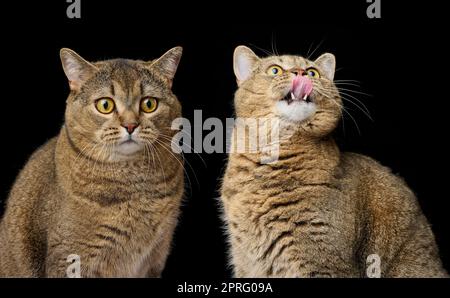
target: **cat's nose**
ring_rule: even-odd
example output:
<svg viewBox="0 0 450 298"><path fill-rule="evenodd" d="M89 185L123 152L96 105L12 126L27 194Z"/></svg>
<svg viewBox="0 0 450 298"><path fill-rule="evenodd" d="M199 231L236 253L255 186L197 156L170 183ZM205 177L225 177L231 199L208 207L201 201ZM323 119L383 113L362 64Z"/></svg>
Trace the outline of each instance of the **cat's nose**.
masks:
<svg viewBox="0 0 450 298"><path fill-rule="evenodd" d="M125 124L121 124L127 131L130 134L132 134L136 128L137 128L139 124L137 123L123 123Z"/></svg>
<svg viewBox="0 0 450 298"><path fill-rule="evenodd" d="M289 71L297 76L300 75L303 75L304 70L300 68L294 68Z"/></svg>

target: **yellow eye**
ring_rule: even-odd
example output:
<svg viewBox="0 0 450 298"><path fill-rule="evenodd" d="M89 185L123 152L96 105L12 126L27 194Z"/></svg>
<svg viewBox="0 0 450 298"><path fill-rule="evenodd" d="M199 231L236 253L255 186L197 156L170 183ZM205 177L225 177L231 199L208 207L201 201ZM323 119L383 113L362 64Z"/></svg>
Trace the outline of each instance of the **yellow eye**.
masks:
<svg viewBox="0 0 450 298"><path fill-rule="evenodd" d="M267 74L273 76L278 76L284 73L283 69L279 66L277 65L273 65L269 67L267 71Z"/></svg>
<svg viewBox="0 0 450 298"><path fill-rule="evenodd" d="M310 77L313 78L320 78L320 74L318 70L314 68L309 68L306 70L306 74Z"/></svg>
<svg viewBox="0 0 450 298"><path fill-rule="evenodd" d="M110 98L100 98L102 99L98 99L95 104L96 108L100 113L105 114L109 114L114 110L115 106L114 100Z"/></svg>
<svg viewBox="0 0 450 298"><path fill-rule="evenodd" d="M142 99L141 102L140 106L142 111L146 113L150 113L156 110L158 103L157 99L152 97L146 97Z"/></svg>

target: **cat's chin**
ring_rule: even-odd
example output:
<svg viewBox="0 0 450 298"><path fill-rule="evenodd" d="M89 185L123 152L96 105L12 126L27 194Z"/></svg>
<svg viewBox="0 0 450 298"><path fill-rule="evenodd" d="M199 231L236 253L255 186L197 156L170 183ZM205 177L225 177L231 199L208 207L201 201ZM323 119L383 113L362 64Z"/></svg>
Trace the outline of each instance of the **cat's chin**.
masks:
<svg viewBox="0 0 450 298"><path fill-rule="evenodd" d="M118 155L122 157L131 157L138 153L143 149L142 145L137 142L133 141L126 141L116 146L116 150L115 150Z"/></svg>
<svg viewBox="0 0 450 298"><path fill-rule="evenodd" d="M316 105L314 102L298 101L289 102L285 100L281 100L276 103L276 108L280 116L290 121L299 122L303 121L307 119L313 115L316 111Z"/></svg>

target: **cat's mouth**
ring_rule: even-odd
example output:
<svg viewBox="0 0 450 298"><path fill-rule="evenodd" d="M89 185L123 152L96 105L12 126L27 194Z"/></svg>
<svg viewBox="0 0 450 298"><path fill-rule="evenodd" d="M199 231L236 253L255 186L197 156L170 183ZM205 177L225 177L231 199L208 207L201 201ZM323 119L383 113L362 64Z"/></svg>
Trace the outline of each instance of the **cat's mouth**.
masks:
<svg viewBox="0 0 450 298"><path fill-rule="evenodd" d="M292 103L297 102L302 103L300 102L309 103L313 102L313 100L311 94L304 94L303 97L298 96L297 98L292 90L289 92L280 100L287 101L288 105Z"/></svg>
<svg viewBox="0 0 450 298"><path fill-rule="evenodd" d="M119 143L119 145L130 144L138 144L136 141L130 138L126 140Z"/></svg>
<svg viewBox="0 0 450 298"><path fill-rule="evenodd" d="M124 140L118 143L117 147L116 145L116 150L120 155L125 156L130 156L142 150L142 146L139 141L138 141L131 137L129 137Z"/></svg>
<svg viewBox="0 0 450 298"><path fill-rule="evenodd" d="M313 84L311 80L307 77L299 74L293 79L291 87L288 93L281 99L287 101L288 106L289 105L295 102L302 103L311 103L312 101L311 95L313 88Z"/></svg>

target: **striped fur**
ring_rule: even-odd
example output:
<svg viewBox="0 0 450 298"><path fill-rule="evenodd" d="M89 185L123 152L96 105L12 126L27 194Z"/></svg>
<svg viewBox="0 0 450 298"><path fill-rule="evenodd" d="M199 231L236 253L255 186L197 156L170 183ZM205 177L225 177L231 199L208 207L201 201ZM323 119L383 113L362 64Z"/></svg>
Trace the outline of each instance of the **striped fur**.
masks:
<svg viewBox="0 0 450 298"><path fill-rule="evenodd" d="M351 153L341 153L330 135L339 120L342 102L333 81L325 78L314 79L313 101L317 104L317 111L310 118L298 123L282 119L274 105L285 95L279 90L286 90L293 77L288 73L272 78L265 73L268 66L276 64L286 69L303 69L313 66L324 72L320 61L312 61L296 56L273 56L260 59L249 49L241 50L253 60L250 77L244 81L238 81L239 87L235 96L235 109L238 117L272 118L281 119L279 161L268 164L261 163L261 153L230 153L221 189L224 220L227 225L230 247L230 261L236 277L366 277L366 258L371 254L378 254L381 259L381 277L443 277L448 275L441 264L432 231L413 193L402 179L392 174L390 170L370 158ZM232 137L232 143L247 139L236 140Z"/></svg>

